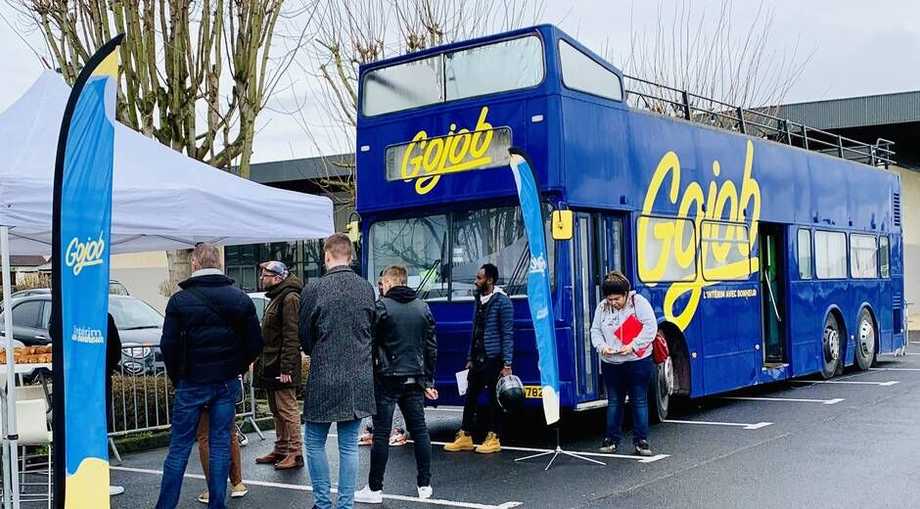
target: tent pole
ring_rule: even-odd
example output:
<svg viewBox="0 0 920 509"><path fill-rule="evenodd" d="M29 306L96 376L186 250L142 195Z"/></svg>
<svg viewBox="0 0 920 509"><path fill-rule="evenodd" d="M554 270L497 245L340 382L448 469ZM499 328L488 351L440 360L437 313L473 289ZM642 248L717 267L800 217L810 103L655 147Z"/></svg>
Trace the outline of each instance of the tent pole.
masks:
<svg viewBox="0 0 920 509"><path fill-rule="evenodd" d="M16 387L15 360L13 352L13 339L11 309L10 310L11 280L9 226L0 226L0 259L2 259L2 281L3 303L3 323L6 342L5 348L7 369L5 403L5 421L6 426L4 438L5 447L8 448L7 462L4 466L4 506L7 508L20 509L18 442L16 415ZM10 492L12 505L10 507L6 492Z"/></svg>

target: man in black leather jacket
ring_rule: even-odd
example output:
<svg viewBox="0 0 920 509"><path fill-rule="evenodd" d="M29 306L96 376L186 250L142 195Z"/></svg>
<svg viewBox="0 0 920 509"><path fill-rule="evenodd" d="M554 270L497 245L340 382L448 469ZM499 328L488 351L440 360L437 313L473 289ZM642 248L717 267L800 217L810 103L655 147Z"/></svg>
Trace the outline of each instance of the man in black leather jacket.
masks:
<svg viewBox="0 0 920 509"><path fill-rule="evenodd" d="M355 494L355 501L367 503L382 503L383 482L389 447L388 440L391 430L394 408L398 404L404 416L408 430L415 441L414 449L417 466L417 485L420 498L429 498L432 494L430 479L431 445L424 414L424 398L437 399L437 392L433 386L437 349L434 320L427 304L416 296L416 292L407 286L407 270L401 266L391 266L384 271L383 278L384 297L377 301L373 343L375 374L375 390L377 411L374 417L374 435L368 486Z"/></svg>

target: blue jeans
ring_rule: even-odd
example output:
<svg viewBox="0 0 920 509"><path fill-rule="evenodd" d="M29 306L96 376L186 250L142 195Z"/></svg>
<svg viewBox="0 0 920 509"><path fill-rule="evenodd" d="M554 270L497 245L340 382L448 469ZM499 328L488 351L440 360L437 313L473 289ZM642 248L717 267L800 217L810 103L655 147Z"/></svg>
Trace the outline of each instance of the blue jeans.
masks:
<svg viewBox="0 0 920 509"><path fill-rule="evenodd" d="M633 443L648 439L649 426L648 403L648 392L652 377L656 368L650 355L644 359L616 364L602 362L602 372L607 393L608 402L607 415L607 436L618 446L623 437L622 429L623 411L627 393L631 404L633 420Z"/></svg>
<svg viewBox="0 0 920 509"><path fill-rule="evenodd" d="M210 424L209 435L210 456L209 461L210 478L208 482L209 500L208 509L226 509L225 501L230 462L230 427L235 415L235 406L240 394L240 385L237 377L224 382L209 384L196 384L180 381L177 385L172 417L172 425L169 451L165 461L159 498L155 509L173 509L177 507L188 460L192 446L196 441L196 434L201 413L206 405Z"/></svg>
<svg viewBox="0 0 920 509"><path fill-rule="evenodd" d="M304 435L309 471L312 484L315 506L320 509L332 509L330 470L325 449L327 437L331 423L306 422L305 426ZM354 505L354 495L358 470L358 435L361 419L344 421L336 423L337 428L339 455L339 473L338 494L335 509L352 509Z"/></svg>

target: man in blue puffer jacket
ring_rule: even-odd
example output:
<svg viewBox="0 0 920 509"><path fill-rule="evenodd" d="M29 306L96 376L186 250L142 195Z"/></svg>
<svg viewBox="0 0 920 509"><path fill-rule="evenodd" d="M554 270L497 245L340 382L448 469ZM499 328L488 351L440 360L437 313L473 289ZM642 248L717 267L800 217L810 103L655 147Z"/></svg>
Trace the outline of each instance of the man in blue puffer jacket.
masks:
<svg viewBox="0 0 920 509"><path fill-rule="evenodd" d="M501 451L500 439L502 424L502 415L496 398L496 386L500 377L512 374L513 348L513 308L510 298L496 284L499 278L498 268L492 264L484 264L477 274L475 284L477 289L472 339L466 365L468 371L468 386L464 408L462 425L454 441L445 445L443 450L451 452L470 450L483 454L494 453ZM474 426L477 403L482 390L487 390L490 399L486 440L480 445L475 447L470 432Z"/></svg>
<svg viewBox="0 0 920 509"><path fill-rule="evenodd" d="M192 277L180 283L181 291L171 297L167 305L160 347L167 373L176 388L169 450L165 463L157 509L174 509L177 505L190 450L196 439L196 433L201 413L208 412L210 449L208 491L210 509L224 509L230 461L230 430L241 388L237 377L246 371L262 350L263 340L253 301L222 273L220 252L214 245L198 244L191 256Z"/></svg>

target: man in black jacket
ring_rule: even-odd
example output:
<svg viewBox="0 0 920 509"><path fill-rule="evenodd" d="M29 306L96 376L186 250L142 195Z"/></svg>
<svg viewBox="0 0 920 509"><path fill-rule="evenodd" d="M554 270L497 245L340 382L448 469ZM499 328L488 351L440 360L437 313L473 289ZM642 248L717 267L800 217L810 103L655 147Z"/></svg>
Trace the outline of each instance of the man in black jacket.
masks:
<svg viewBox="0 0 920 509"><path fill-rule="evenodd" d="M241 389L237 377L246 371L262 350L261 330L252 300L221 272L221 257L218 248L208 244L198 244L191 255L192 277L178 285L183 289L168 301L160 346L167 372L176 389L169 451L166 459L157 509L172 509L177 506L184 474L202 411L207 411L209 418L209 509L224 509L230 458L230 428Z"/></svg>
<svg viewBox="0 0 920 509"><path fill-rule="evenodd" d="M375 374L376 413L374 417L374 435L368 486L355 494L355 501L366 503L383 503L383 482L389 447L388 438L391 430L394 408L398 404L404 416L408 429L415 441L415 452L417 467L417 485L419 497L425 499L432 496L430 477L431 445L424 414L424 398L435 400L438 395L433 386L437 349L434 320L427 304L416 296L416 292L407 286L407 270L401 266L390 266L383 273L384 297L377 301L373 343Z"/></svg>

